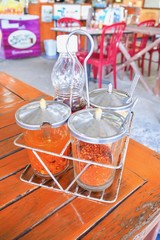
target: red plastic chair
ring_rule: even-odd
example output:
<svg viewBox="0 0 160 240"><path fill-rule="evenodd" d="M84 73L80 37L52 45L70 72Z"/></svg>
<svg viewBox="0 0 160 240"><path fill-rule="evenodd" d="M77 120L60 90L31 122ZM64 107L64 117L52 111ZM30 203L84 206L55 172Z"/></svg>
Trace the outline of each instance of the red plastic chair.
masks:
<svg viewBox="0 0 160 240"><path fill-rule="evenodd" d="M140 34L136 33L135 32L133 40L133 44L132 44L130 49L128 51L131 56L133 56L139 52L146 47L149 37L149 35L143 34L140 36ZM153 27L155 24L155 20L147 20L145 21L144 21L138 24L137 26ZM144 74L144 65L145 53L138 61L139 67L141 67L142 74ZM132 79L133 71L132 67L130 67L130 79Z"/></svg>
<svg viewBox="0 0 160 240"><path fill-rule="evenodd" d="M63 17L65 18L60 18L57 22L57 26L60 27L75 27L73 26L78 27L76 26L81 27L82 25L82 24L80 20L73 18L67 17Z"/></svg>
<svg viewBox="0 0 160 240"><path fill-rule="evenodd" d="M102 73L103 67L105 67L109 65L111 65L113 69L114 84L114 88L118 87L117 86L116 75L116 63L118 50L119 42L120 42L124 31L126 26L125 22L120 22L118 23L113 24L109 26L107 26L103 25L102 34L100 37L100 44L99 53L95 52L92 55L89 59L87 63L91 65L92 65L94 74L94 76L98 75L98 87L101 88L102 86Z"/></svg>
<svg viewBox="0 0 160 240"><path fill-rule="evenodd" d="M149 54L149 59L148 72L148 76L150 76L151 70L151 66L153 53L157 52L158 54L158 66L157 70L159 70L160 68L160 44L157 45L159 46L156 46L148 52ZM153 36L152 39L153 43L156 39L156 36ZM160 28L160 23L155 27Z"/></svg>

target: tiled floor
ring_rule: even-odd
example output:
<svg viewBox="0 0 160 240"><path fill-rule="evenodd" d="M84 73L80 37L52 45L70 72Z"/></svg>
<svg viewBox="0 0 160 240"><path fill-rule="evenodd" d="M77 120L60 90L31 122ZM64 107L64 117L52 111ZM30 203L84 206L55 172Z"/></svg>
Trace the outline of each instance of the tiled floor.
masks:
<svg viewBox="0 0 160 240"><path fill-rule="evenodd" d="M146 91L139 81L134 93L134 97L138 97L138 102L134 109L134 118L131 131L131 137L137 141L141 143L158 152L160 152L160 96L155 96L151 93L146 92ZM39 56L41 57L16 60L0 60L0 70L9 74L33 86L50 95L54 95L54 92L51 81L51 73L55 60L51 59L48 59L44 56ZM118 79L118 89L129 91L132 83L128 78L128 74L119 71L117 75ZM157 73L156 66L155 64L152 64L152 75L150 78L146 77L146 81L150 86L152 88L155 82ZM92 81L89 81L89 89L97 88L97 84ZM106 78L107 81L104 81L103 87L106 87L108 82L112 82L112 76ZM146 71L148 62L146 60Z"/></svg>

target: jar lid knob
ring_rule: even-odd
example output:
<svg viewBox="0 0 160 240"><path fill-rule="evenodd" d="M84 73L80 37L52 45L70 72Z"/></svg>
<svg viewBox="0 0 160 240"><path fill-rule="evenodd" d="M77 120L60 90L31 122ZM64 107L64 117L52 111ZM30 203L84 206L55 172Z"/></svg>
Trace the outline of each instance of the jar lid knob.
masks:
<svg viewBox="0 0 160 240"><path fill-rule="evenodd" d="M47 109L46 108L46 100L42 98L40 101L40 108L43 110Z"/></svg>
<svg viewBox="0 0 160 240"><path fill-rule="evenodd" d="M113 88L111 83L109 83L108 86L108 92L111 93L112 93Z"/></svg>
<svg viewBox="0 0 160 240"><path fill-rule="evenodd" d="M102 115L102 109L98 108L97 108L95 112L95 118L97 119L101 119Z"/></svg>

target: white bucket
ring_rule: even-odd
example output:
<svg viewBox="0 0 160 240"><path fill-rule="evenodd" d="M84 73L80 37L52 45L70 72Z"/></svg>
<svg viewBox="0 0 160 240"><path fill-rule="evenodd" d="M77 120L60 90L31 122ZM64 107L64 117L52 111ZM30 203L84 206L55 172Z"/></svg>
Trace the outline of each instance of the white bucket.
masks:
<svg viewBox="0 0 160 240"><path fill-rule="evenodd" d="M51 57L55 57L57 53L57 49L56 40L48 39L49 40L44 40L44 47L46 55L46 56Z"/></svg>

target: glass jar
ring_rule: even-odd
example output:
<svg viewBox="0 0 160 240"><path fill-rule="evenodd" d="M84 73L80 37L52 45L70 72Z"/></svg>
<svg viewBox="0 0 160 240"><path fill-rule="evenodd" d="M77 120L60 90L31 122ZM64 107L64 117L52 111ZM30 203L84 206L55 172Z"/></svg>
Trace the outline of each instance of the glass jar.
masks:
<svg viewBox="0 0 160 240"><path fill-rule="evenodd" d="M74 114L69 118L68 125L71 135L72 154L74 158L91 161L95 163L106 164L112 166L112 168L107 168L103 166L99 166L94 164L87 166L87 162L74 161L74 173L75 177L87 167L85 171L79 176L76 183L84 189L92 191L101 191L111 186L113 182L116 170L113 168L118 165L122 157L122 153L125 145L127 133L127 126L124 122L124 118L119 114L114 112L110 112L106 110L102 110L98 108L94 108L92 109L82 110Z"/></svg>
<svg viewBox="0 0 160 240"><path fill-rule="evenodd" d="M70 109L67 105L58 102L41 100L40 102L33 102L26 105L22 107L17 111L15 116L17 124L23 128L25 144L30 147L39 149L60 154L70 138L69 131L68 131L66 123L71 113ZM39 156L43 162L54 176L60 174L66 170L68 166L68 160L62 157L54 156L41 152L37 152ZM49 173L45 169L35 155L32 150L28 149L27 151L31 165L35 174L40 177L46 177L46 178L50 177ZM65 149L64 155L70 155L70 145Z"/></svg>
<svg viewBox="0 0 160 240"><path fill-rule="evenodd" d="M131 112L131 110L133 106L133 100L129 95L129 94L124 91L121 91L116 89L112 89L100 88L101 89L96 89L90 92L89 95L90 103L92 107L94 107L108 110L116 112L126 117L129 112Z"/></svg>

